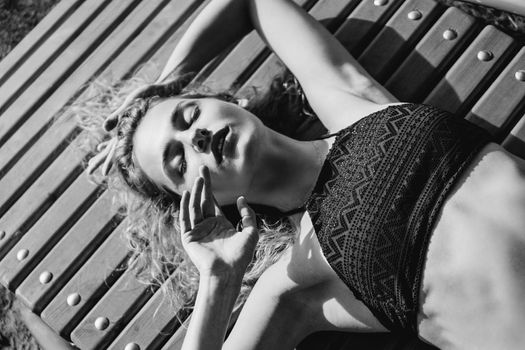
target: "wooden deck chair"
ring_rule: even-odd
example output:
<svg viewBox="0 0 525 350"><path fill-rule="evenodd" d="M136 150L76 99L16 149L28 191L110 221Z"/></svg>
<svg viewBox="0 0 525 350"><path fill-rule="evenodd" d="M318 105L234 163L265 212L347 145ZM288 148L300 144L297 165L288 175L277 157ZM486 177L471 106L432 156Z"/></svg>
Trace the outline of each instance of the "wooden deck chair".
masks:
<svg viewBox="0 0 525 350"><path fill-rule="evenodd" d="M112 194L90 183L83 171L82 160L69 143L81 133L73 120L53 125L52 120L67 105L83 94L86 84L95 77L127 78L148 61L164 62L190 22L209 0L62 0L0 64L0 282L61 336L82 349L177 349L182 342L184 331L161 292L137 282L133 272L122 268L128 254L121 236L126 224L111 204ZM446 8L432 0L295 0L316 18L322 20L352 54L400 100L433 104L478 124L490 131L496 140L520 157L525 157L525 46L493 26L485 26L455 8ZM207 67L201 76L215 88L237 86L241 92L252 86L265 86L284 67L255 34L251 34ZM353 348L398 349L422 348L418 341L387 335L360 336L336 333L319 333L306 339L298 349L342 349L352 342ZM298 137L309 138L319 132L319 126L308 124L298 130Z"/></svg>

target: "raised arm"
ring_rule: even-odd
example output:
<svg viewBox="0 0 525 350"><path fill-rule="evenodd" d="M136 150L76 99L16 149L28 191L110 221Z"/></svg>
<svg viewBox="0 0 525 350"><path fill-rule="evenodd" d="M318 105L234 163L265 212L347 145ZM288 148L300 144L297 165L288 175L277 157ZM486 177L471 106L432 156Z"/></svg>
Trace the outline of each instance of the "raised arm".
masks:
<svg viewBox="0 0 525 350"><path fill-rule="evenodd" d="M313 108L321 120L330 131L337 131L367 114L379 109L380 105L396 102L395 98L371 77L331 34L318 22L291 0L213 0L197 17L188 29L173 52L158 80L164 80L171 72L182 73L199 70L207 63L222 51L255 28L258 33L299 80Z"/></svg>
<svg viewBox="0 0 525 350"><path fill-rule="evenodd" d="M312 107L328 130L334 132L356 121L365 115L382 108L380 105L398 102L387 90L374 80L337 40L332 34L294 2L289 0L246 0L250 2L251 18L258 32L273 50L298 79L302 86Z"/></svg>
<svg viewBox="0 0 525 350"><path fill-rule="evenodd" d="M246 0L213 0L206 6L190 25L178 44L174 49L157 81L162 82L170 73L178 73L182 74L192 72L197 72L203 68L206 64L232 44L250 32L254 28L249 17L249 13Z"/></svg>

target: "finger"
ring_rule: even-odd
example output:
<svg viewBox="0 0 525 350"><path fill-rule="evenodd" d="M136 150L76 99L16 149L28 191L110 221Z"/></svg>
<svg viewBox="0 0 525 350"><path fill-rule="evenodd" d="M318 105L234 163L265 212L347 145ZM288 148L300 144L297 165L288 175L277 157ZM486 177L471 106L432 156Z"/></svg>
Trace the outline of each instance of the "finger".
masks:
<svg viewBox="0 0 525 350"><path fill-rule="evenodd" d="M105 141L100 143L99 143L96 148L97 152L100 152L104 150L109 145L107 144L111 141Z"/></svg>
<svg viewBox="0 0 525 350"><path fill-rule="evenodd" d="M108 145L107 148L109 150L106 158L102 167L101 171L104 176L106 176L109 172L113 163L113 158L116 151L117 140L116 139L112 139Z"/></svg>
<svg viewBox="0 0 525 350"><path fill-rule="evenodd" d="M201 201L202 214L204 218L211 217L215 216L215 206L213 196L211 189L211 182L209 170L206 166L203 166L199 169L201 177L204 179L203 190Z"/></svg>
<svg viewBox="0 0 525 350"><path fill-rule="evenodd" d="M105 161L107 156L109 152L109 148L105 148L101 153L99 153L93 157L88 161L88 165L86 169L87 173L91 174Z"/></svg>
<svg viewBox="0 0 525 350"><path fill-rule="evenodd" d="M179 222L181 233L184 233L191 230L191 222L189 216L189 193L185 190L182 195L180 203Z"/></svg>
<svg viewBox="0 0 525 350"><path fill-rule="evenodd" d="M248 204L245 198L241 196L237 200L237 207L241 217L243 227L243 231L248 230L253 230L257 231L256 215L252 208Z"/></svg>
<svg viewBox="0 0 525 350"><path fill-rule="evenodd" d="M199 176L195 181L192 190L189 202L190 216L190 220L193 228L197 224L203 220L201 208L201 195L203 187L204 182L203 178Z"/></svg>
<svg viewBox="0 0 525 350"><path fill-rule="evenodd" d="M137 97L142 97L143 93L150 87L146 85L136 89L128 95L124 101L117 110L116 110L107 117L103 124L104 130L109 132L117 126L120 119L121 115L126 109Z"/></svg>

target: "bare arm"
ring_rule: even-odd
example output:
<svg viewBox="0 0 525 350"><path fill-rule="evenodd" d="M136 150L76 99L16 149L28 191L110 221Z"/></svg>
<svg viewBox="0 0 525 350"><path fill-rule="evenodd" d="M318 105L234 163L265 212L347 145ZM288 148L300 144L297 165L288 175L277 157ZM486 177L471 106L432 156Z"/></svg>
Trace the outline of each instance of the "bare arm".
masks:
<svg viewBox="0 0 525 350"><path fill-rule="evenodd" d="M215 56L255 28L259 34L300 81L313 108L328 129L334 131L346 126L366 114L377 110L379 105L396 102L395 98L385 89L373 79L325 28L291 0L214 0L197 17L174 50L158 81L164 80L171 72L182 73L199 70Z"/></svg>
<svg viewBox="0 0 525 350"><path fill-rule="evenodd" d="M172 53L157 81L162 82L170 73L178 73L182 74L192 72L197 72L216 56L232 44L250 32L253 28L249 15L247 4L245 0L213 0L207 5L191 24Z"/></svg>
<svg viewBox="0 0 525 350"><path fill-rule="evenodd" d="M232 310L240 289L242 278L248 265L252 259L258 237L255 214L248 206L245 199L239 198L237 205L242 218L243 228L242 232L237 232L227 219L223 217L212 196L209 170L203 166L200 170L201 176L197 178L191 193L185 192L182 196L180 208L180 224L182 245L197 268L200 274L199 287L192 317L182 348L186 350L205 350L221 349Z"/></svg>

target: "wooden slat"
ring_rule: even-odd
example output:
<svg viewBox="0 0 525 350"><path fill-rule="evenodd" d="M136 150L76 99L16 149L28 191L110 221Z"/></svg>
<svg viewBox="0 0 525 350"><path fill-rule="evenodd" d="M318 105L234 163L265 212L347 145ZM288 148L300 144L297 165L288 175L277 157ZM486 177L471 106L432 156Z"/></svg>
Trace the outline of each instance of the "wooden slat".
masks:
<svg viewBox="0 0 525 350"><path fill-rule="evenodd" d="M71 99L80 92L84 85L91 79L142 30L145 25L150 25L153 20L149 17L155 14L157 10L166 4L166 0L144 1L127 17L85 61L70 74L62 84L53 91L49 98L38 107L24 125L13 134L0 149L0 177L19 159L27 148L31 147L31 151L41 153L32 155L33 159L45 159L45 153L56 148L63 138L72 132L76 126L74 120L70 120L60 125L62 135L57 135L48 141L45 146L33 144L46 127L56 113ZM121 65L125 67L138 59L133 55ZM40 163L34 163L31 168L35 167ZM153 25L159 24L154 19ZM144 45L143 50L147 49L148 45ZM176 19L176 13L173 13L173 18ZM158 29L159 35L163 32ZM19 103L17 101L13 107Z"/></svg>
<svg viewBox="0 0 525 350"><path fill-rule="evenodd" d="M125 328L115 340L108 348L108 350L117 350L124 349L127 344L134 343L139 345L140 349L154 349L159 347L159 344L163 344L179 325L177 317L178 310L173 307L168 295L164 294L160 288L155 294L134 318L128 324Z"/></svg>
<svg viewBox="0 0 525 350"><path fill-rule="evenodd" d="M128 255L128 251L126 244L122 235L128 225L128 221L123 221L90 258L76 273L66 285L61 290L43 311L40 317L54 330L68 339L71 331L93 306L98 300L111 286L118 277L123 271L122 265L125 261ZM75 305L68 305L67 300L68 296L74 293L78 293L80 297L80 302Z"/></svg>
<svg viewBox="0 0 525 350"><path fill-rule="evenodd" d="M524 159L525 159L525 116L524 114L503 142L502 145L508 150L514 154Z"/></svg>
<svg viewBox="0 0 525 350"><path fill-rule="evenodd" d="M176 2L170 1L166 8L170 9L166 14L163 10L161 14L163 23L159 22L157 29L148 27L150 34L141 40L134 40L129 46L121 55L123 57L128 57L127 50L134 50L144 46L144 43L151 43L151 49L145 54L140 57L140 63L125 71L128 75L137 74L140 76L157 77L180 39L193 20L211 0L185 0ZM162 36L154 40L152 36L165 27L166 29ZM113 68L114 72L125 72L117 66ZM170 11L172 16L170 21ZM150 64L142 65L149 62Z"/></svg>
<svg viewBox="0 0 525 350"><path fill-rule="evenodd" d="M191 320L191 314L184 322L171 337L168 341L162 348L161 350L180 350L182 347L186 333L188 325Z"/></svg>
<svg viewBox="0 0 525 350"><path fill-rule="evenodd" d="M471 107L472 101L491 80L493 76L505 61L506 57L511 51L514 39L490 25L485 27L465 52L461 56L444 77L425 100L425 103L430 104L459 115L463 115L466 110ZM481 61L477 58L478 52L484 50L488 50L492 52L495 57L489 61Z"/></svg>
<svg viewBox="0 0 525 350"><path fill-rule="evenodd" d="M523 111L525 103L525 82L517 79L515 75L518 71L525 70L525 48L524 46L475 105L469 113L466 118L471 121L485 128L499 140L507 132L515 117L519 117Z"/></svg>
<svg viewBox="0 0 525 350"><path fill-rule="evenodd" d="M0 85L4 82L41 46L54 31L61 27L64 22L85 0L62 0L56 4L50 12L22 39L9 53L9 54L0 61Z"/></svg>
<svg viewBox="0 0 525 350"><path fill-rule="evenodd" d="M36 177L40 175L50 161L57 156L68 135L74 133L76 128L75 120L71 119L54 125L43 135L0 182L0 213L5 212L20 196ZM7 236L0 243L0 250L3 250L3 245L18 228L19 224L9 224L15 218L23 218L35 212L37 208L43 209L42 198L47 203L52 202L60 193L49 190L53 188L62 188L62 184L78 165L72 156L73 148L65 155L59 157L60 161L49 170L43 173L48 177L37 180L39 185L35 185L28 191L33 200L19 205L20 209L7 216L0 218L0 229L6 230ZM176 11L174 3L170 3L160 16L152 21L150 27L139 35L135 41L146 42L162 39L163 31L158 29L163 25L169 27L181 12ZM114 62L108 67L106 75L115 74L121 78L134 66L138 65L137 60L145 55L150 46L142 45L133 45L133 49L124 50L120 60ZM35 129L42 127L42 121L38 126L39 117L46 114L50 117L61 108L57 95L55 99L50 99L34 118L30 119L31 127L25 125L18 135L17 141L23 142L30 138ZM96 67L87 64L80 67L71 78L81 80L77 81L73 80L60 88L60 94L72 94L74 89L88 79ZM105 45L96 53L96 57L102 57L111 53L110 49L115 49L115 41L106 41ZM136 16L131 16L123 25L135 22L144 15L143 11L136 11ZM130 34L130 30L121 29L109 39L119 39L119 33ZM4 146L0 151L0 163L6 156ZM179 2L177 8L181 10L187 10L183 3ZM186 6L192 6L194 2L186 1ZM13 149L20 145L14 143ZM67 96L61 99L65 103ZM142 6L137 10L145 10Z"/></svg>
<svg viewBox="0 0 525 350"><path fill-rule="evenodd" d="M43 70L54 63L53 62L78 35L84 26L93 20L108 4L108 0L95 0L84 2L61 26L51 37L46 40L46 44L37 49L12 75L8 80L4 82L0 88L0 113L2 113L19 93L38 77Z"/></svg>
<svg viewBox="0 0 525 350"><path fill-rule="evenodd" d="M212 89L217 91L226 90L232 87L236 81L241 80L241 76L253 63L257 58L265 54L266 46L254 30L238 44L206 79L206 86L208 86Z"/></svg>
<svg viewBox="0 0 525 350"><path fill-rule="evenodd" d="M80 348L84 350L97 350L103 348L115 338L125 325L127 321L131 319L151 296L153 291L147 286L138 281L133 271L126 271L103 297L91 310L87 315L71 333L71 340ZM103 330L98 330L94 324L98 317L106 317L109 321L109 326Z"/></svg>
<svg viewBox="0 0 525 350"><path fill-rule="evenodd" d="M441 11L441 6L433 0L407 0L398 10L368 47L364 51L359 57L358 60L361 64L379 83L383 83L391 72L396 69L398 64L407 53L415 44L418 39L424 34L426 30L434 21L436 17ZM421 18L414 20L408 18L409 14L414 11L420 12Z"/></svg>
<svg viewBox="0 0 525 350"><path fill-rule="evenodd" d="M0 118L0 146L15 131L56 88L80 65L129 13L139 0L112 1L100 15L96 17L62 53L57 57L53 61L40 76L33 81L30 87L17 96L16 103L2 111L2 118ZM11 79L0 87L0 96L10 91ZM11 77L15 78L16 74Z"/></svg>
<svg viewBox="0 0 525 350"><path fill-rule="evenodd" d="M20 283L52 248L61 237L76 221L81 214L95 199L96 193L100 192L95 185L87 181L86 176L80 176L68 189L65 193L61 195L50 209L36 223L27 233L22 231L20 235L24 234L21 238L0 261L0 274L2 284L14 292ZM21 224L16 221L28 221L25 217L34 215L33 202L37 202L36 207L43 205L38 203L42 196L36 197L29 193L16 204L20 203L18 211L6 215L16 224L12 226L20 228ZM25 260L19 261L17 257L18 252L23 249L27 249L29 253Z"/></svg>
<svg viewBox="0 0 525 350"><path fill-rule="evenodd" d="M377 5L375 1L362 1L347 18L343 24L337 31L335 35L341 43L352 55L357 57L370 42L373 37L378 33L391 16L403 2L405 0L391 0Z"/></svg>
<svg viewBox="0 0 525 350"><path fill-rule="evenodd" d="M52 163L40 176L34 183L29 190L25 192L21 198L16 189L20 186L25 186L17 183L16 170L23 175L24 167L16 167L5 177L0 182L0 197L3 209L8 205L10 209L6 212L2 210L3 215L0 219L0 230L5 231L5 236L0 242L0 257L2 257L11 246L14 241L27 230L50 205L58 198L81 171L78 156L72 148L61 157ZM18 200L12 207L11 204L14 200Z"/></svg>
<svg viewBox="0 0 525 350"><path fill-rule="evenodd" d="M412 102L420 102L428 93L449 67L460 52L467 45L470 38L475 32L475 19L465 13L454 7L450 7L421 40L407 58L386 82L385 87L401 101ZM458 36L454 39L448 40L443 37L443 33L448 30L453 30Z"/></svg>
<svg viewBox="0 0 525 350"><path fill-rule="evenodd" d="M115 212L108 210L112 199L112 195L105 191L82 217L56 245L51 251L29 275L16 290L17 296L32 310L38 314L71 276L103 241L116 225ZM44 284L39 281L41 274L46 271L52 272L53 279L48 283Z"/></svg>

